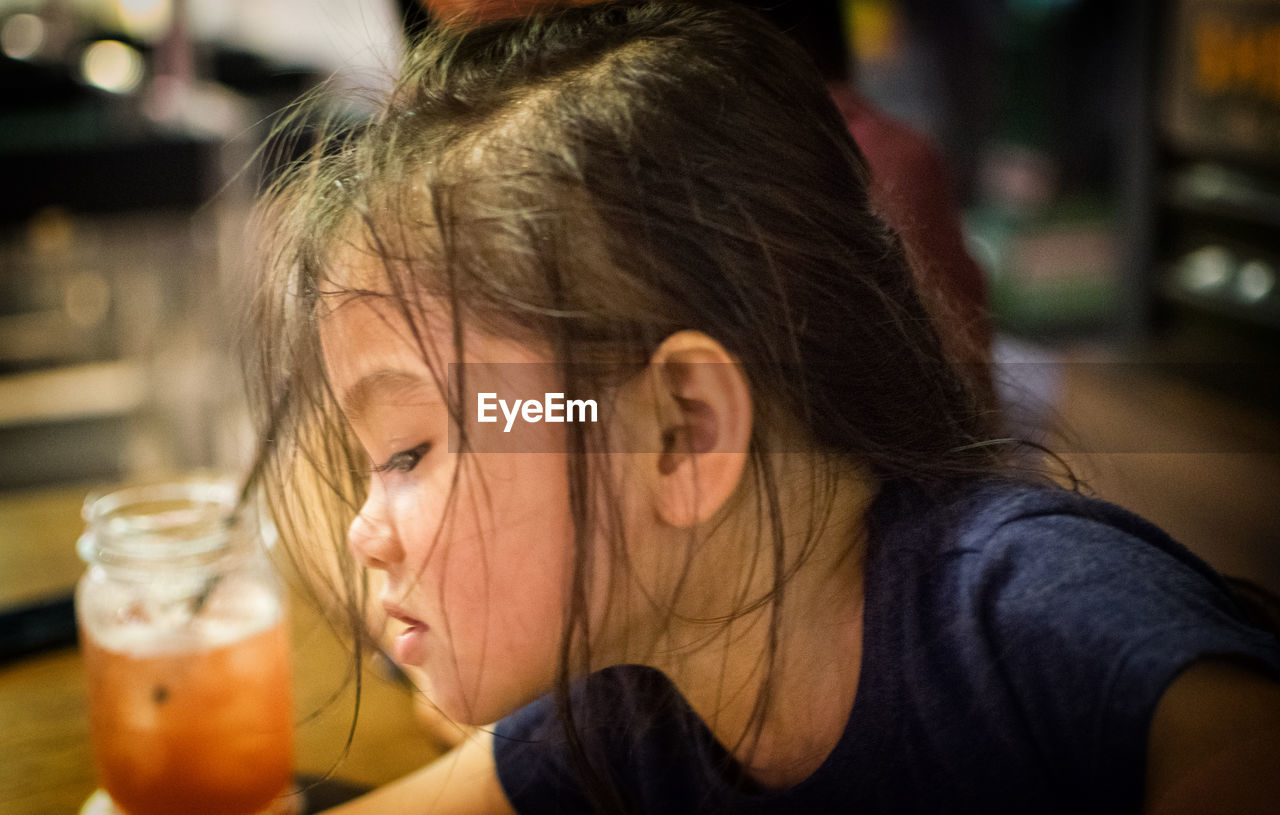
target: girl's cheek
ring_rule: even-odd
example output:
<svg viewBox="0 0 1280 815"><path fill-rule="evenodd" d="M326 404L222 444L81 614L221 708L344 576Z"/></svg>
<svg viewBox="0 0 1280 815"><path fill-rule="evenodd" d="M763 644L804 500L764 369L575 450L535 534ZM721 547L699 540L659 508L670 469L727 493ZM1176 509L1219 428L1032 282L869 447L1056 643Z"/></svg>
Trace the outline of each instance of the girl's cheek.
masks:
<svg viewBox="0 0 1280 815"><path fill-rule="evenodd" d="M406 542L428 540L434 538L443 512L444 501L436 499L432 490L401 488L393 493L389 498L393 505L395 518L402 537Z"/></svg>

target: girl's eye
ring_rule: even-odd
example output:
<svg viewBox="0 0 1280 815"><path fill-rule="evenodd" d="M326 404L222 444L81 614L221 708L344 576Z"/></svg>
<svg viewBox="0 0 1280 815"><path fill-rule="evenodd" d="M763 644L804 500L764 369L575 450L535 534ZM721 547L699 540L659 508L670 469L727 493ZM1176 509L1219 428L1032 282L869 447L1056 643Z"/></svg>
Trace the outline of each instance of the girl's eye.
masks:
<svg viewBox="0 0 1280 815"><path fill-rule="evenodd" d="M413 448L395 453L384 463L373 467L374 473L397 472L411 472L429 451L432 445L428 441Z"/></svg>

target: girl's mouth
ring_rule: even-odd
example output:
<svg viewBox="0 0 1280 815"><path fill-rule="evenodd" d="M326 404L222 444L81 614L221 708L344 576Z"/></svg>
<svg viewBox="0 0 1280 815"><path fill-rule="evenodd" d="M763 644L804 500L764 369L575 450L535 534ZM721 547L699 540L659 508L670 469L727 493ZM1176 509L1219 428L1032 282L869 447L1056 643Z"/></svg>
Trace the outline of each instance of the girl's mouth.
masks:
<svg viewBox="0 0 1280 815"><path fill-rule="evenodd" d="M407 628L394 639L393 656L397 663L404 665L419 665L426 659L426 637L430 628L422 621L409 615L393 604L384 603L384 607L389 617L405 624Z"/></svg>

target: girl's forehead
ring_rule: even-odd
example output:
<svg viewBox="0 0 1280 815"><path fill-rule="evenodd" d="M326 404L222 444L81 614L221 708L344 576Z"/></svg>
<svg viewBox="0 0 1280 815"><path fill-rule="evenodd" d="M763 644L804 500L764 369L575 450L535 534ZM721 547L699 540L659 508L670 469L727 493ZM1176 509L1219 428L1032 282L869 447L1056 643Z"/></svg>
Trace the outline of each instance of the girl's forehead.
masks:
<svg viewBox="0 0 1280 815"><path fill-rule="evenodd" d="M331 373L336 365L346 369L374 367L393 361L416 360L429 367L443 370L456 363L548 363L553 359L545 343L496 336L466 324L461 326L461 357L458 347L453 315L442 298L423 294L337 286L332 283L319 289L318 324L322 350Z"/></svg>
<svg viewBox="0 0 1280 815"><path fill-rule="evenodd" d="M430 257L401 246L408 241L372 234L366 229L356 229L335 241L320 278L314 283L317 292L316 315L323 352L332 374L335 365L368 367L386 363L393 357L405 363L412 357L440 372L457 363L547 363L553 360L548 343L526 337L519 339L501 336L482 329L476 316L455 327L455 314L445 296L428 291L418 276L432 274ZM461 336L461 357L456 343Z"/></svg>
<svg viewBox="0 0 1280 815"><path fill-rule="evenodd" d="M325 374L344 413L351 422L367 420L372 406L388 402L403 403L405 398L439 400L444 398L448 373L451 367L450 344L444 332L429 325L415 329L400 307L383 296L353 295L346 292L332 296L338 302L318 321Z"/></svg>
<svg viewBox="0 0 1280 815"><path fill-rule="evenodd" d="M340 388L378 370L406 371L425 380L437 382L457 359L453 349L452 324L447 316L422 304L412 309L392 293L333 287L322 288L319 295L318 328L321 349L328 377L332 383Z"/></svg>
<svg viewBox="0 0 1280 815"><path fill-rule="evenodd" d="M348 300L321 322L320 332L326 377L346 418L357 425L385 420L379 410L387 405L446 404L457 398L464 405L474 404L480 391L523 397L556 391L557 367L546 353L518 341L475 332L465 332L462 359L458 357L450 324L437 322L415 333L403 312L384 297L362 297Z"/></svg>

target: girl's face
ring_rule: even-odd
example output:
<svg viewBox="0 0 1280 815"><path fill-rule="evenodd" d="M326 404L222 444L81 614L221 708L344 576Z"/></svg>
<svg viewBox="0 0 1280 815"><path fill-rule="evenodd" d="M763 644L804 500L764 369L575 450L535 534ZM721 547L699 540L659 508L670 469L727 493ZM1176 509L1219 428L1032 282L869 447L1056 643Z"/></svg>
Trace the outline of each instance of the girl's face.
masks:
<svg viewBox="0 0 1280 815"><path fill-rule="evenodd" d="M384 576L381 600L393 626L402 627L393 651L398 662L423 669L429 683L428 694L445 713L458 721L477 724L492 721L537 697L553 685L572 558L572 532L564 452L487 452L461 456L448 450L449 415L435 375L449 371L447 364L427 365L424 356L444 364L453 359L447 321L433 321L419 340L395 303L378 296L334 297L320 323L323 352L332 387L371 467L368 498L350 529L349 545L358 562ZM548 359L512 342L468 334L466 362L545 363ZM543 450L564 450L553 437L563 425L541 424L526 427L524 440ZM520 367L549 372L549 364Z"/></svg>

